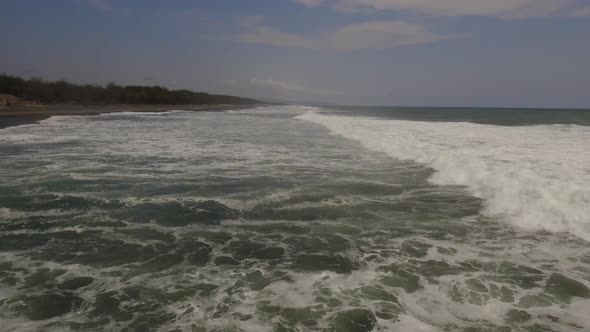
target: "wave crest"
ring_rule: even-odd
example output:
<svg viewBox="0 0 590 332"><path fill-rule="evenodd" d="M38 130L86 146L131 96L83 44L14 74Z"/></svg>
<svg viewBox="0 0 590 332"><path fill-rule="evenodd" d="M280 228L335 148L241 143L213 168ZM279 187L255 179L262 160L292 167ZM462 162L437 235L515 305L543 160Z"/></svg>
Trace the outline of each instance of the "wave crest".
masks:
<svg viewBox="0 0 590 332"><path fill-rule="evenodd" d="M590 141L590 127L567 125L548 125L509 127L469 123L421 122L326 115L310 112L296 118L325 126L335 134L358 141L368 148L402 160L410 160L429 166L436 171L429 181L444 185L459 185L467 187L474 196L484 199L486 203L485 214L506 220L521 228L557 232L568 232L590 242L590 158L585 142Z"/></svg>

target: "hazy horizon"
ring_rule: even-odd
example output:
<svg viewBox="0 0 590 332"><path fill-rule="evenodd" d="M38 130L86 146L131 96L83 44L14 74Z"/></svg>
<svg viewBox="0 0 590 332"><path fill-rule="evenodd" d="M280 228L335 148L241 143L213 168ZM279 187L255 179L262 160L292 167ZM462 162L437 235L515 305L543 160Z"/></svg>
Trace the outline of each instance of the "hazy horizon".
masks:
<svg viewBox="0 0 590 332"><path fill-rule="evenodd" d="M590 108L590 97L587 92L590 81L590 43L586 42L590 28L590 6L582 0L509 0L503 1L419 0L415 1L385 0L270 0L197 2L177 1L123 1L101 0L19 1L3 0L0 16L0 36L3 41L0 72L27 77L39 77L49 80L63 79L77 83L159 85L174 89L185 89L270 100L337 105L397 106Z"/></svg>

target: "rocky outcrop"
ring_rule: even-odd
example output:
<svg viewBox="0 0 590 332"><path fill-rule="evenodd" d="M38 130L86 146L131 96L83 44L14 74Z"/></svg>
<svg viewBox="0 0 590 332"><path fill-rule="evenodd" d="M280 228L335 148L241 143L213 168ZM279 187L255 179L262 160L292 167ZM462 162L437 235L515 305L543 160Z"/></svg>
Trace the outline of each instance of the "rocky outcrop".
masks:
<svg viewBox="0 0 590 332"><path fill-rule="evenodd" d="M25 100L17 97L13 95L5 94L0 94L0 110L8 110L6 111L12 110L16 108L33 108L42 107L43 105L37 101Z"/></svg>
<svg viewBox="0 0 590 332"><path fill-rule="evenodd" d="M14 96L5 94L0 94L0 107L14 107L20 104L21 102L22 101L18 98Z"/></svg>

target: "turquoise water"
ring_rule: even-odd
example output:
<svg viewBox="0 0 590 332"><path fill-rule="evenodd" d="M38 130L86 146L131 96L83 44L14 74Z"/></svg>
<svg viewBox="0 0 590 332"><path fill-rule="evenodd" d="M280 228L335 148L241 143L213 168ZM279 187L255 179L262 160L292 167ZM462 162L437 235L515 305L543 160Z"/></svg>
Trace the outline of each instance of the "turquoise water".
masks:
<svg viewBox="0 0 590 332"><path fill-rule="evenodd" d="M590 157L584 144L590 140L588 117L584 111L543 111L527 116L532 110L507 111L493 121L492 110L457 110L335 109L288 106L274 106L241 111L215 112L125 113L78 117L54 117L36 124L0 129L0 309L1 331L177 331L584 331L589 329L590 295Z"/></svg>

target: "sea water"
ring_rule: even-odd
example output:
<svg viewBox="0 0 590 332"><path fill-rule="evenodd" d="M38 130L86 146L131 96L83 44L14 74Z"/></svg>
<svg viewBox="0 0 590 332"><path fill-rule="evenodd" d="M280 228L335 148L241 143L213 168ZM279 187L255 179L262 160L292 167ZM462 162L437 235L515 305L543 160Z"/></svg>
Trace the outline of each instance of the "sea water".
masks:
<svg viewBox="0 0 590 332"><path fill-rule="evenodd" d="M590 112L567 110L328 108L293 106L268 106L247 110L219 112L116 113L95 116L53 117L36 124L0 129L0 331L9 331L445 331L590 331L590 151Z"/></svg>

